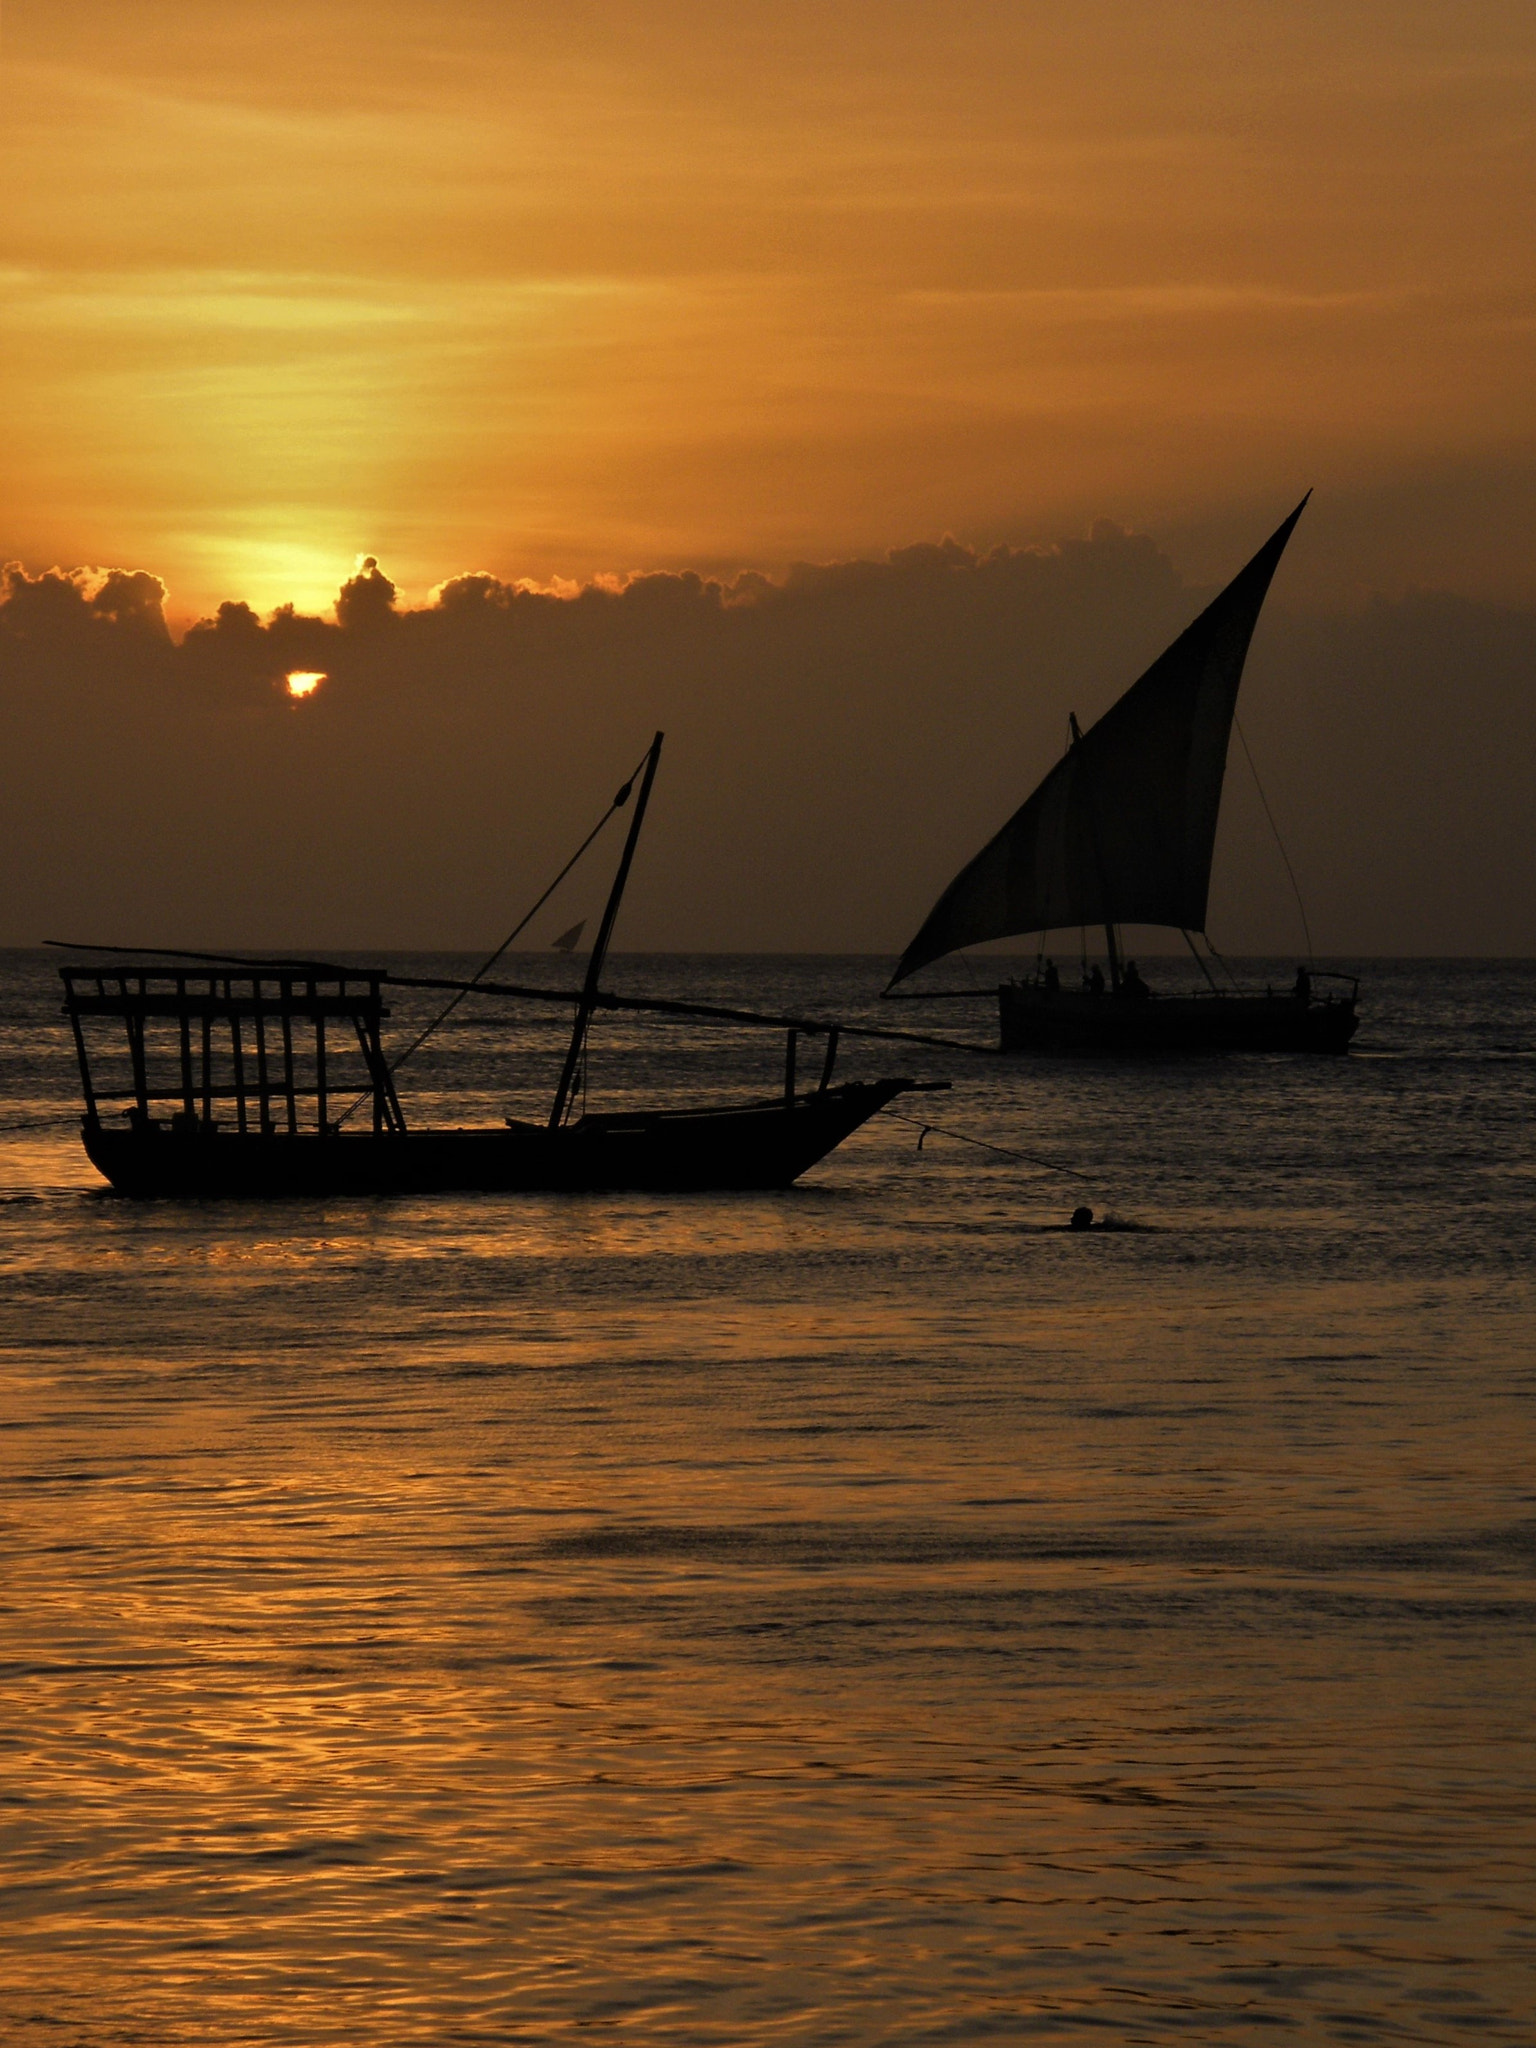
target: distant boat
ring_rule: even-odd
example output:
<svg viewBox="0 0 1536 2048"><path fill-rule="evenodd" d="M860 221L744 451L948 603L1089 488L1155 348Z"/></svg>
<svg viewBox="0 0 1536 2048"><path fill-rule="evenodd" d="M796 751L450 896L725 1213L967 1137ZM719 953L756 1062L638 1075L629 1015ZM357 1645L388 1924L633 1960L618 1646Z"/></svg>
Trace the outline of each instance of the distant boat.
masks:
<svg viewBox="0 0 1536 2048"><path fill-rule="evenodd" d="M1352 979L1303 966L1289 990L1246 993L1220 988L1192 938L1205 933L1210 876L1230 731L1248 646L1275 568L1306 503L1306 498L1195 621L1086 733L1071 719L1068 751L1013 817L949 884L903 955L885 994L918 970L964 947L1012 936L1102 927L1109 975L1096 968L1072 989L1043 961L1031 979L1006 982L997 991L1004 1051L1165 1052L1222 1050L1344 1052L1357 1027L1358 984ZM1126 958L1117 927L1129 923L1180 929L1210 986L1193 994L1154 994Z"/></svg>
<svg viewBox="0 0 1536 2048"><path fill-rule="evenodd" d="M668 1000L618 997L600 989L600 979L661 751L658 733L644 761L638 800L580 993L488 981L409 977L312 961L260 961L220 955L166 955L60 968L84 1093L83 1141L89 1158L117 1192L136 1197L322 1197L505 1191L770 1189L787 1187L897 1096L950 1085L898 1078L832 1083L840 1035L909 1039L915 1035ZM382 1037L390 985L573 1006L574 1024L550 1114L543 1123L508 1119L500 1128L409 1128ZM783 1090L740 1104L590 1113L585 1110L585 1041L594 1012L617 1009L766 1025L787 1032ZM806 1035L822 1038L825 1050L814 1086L797 1083L797 1046ZM344 1126L366 1104L367 1127Z"/></svg>

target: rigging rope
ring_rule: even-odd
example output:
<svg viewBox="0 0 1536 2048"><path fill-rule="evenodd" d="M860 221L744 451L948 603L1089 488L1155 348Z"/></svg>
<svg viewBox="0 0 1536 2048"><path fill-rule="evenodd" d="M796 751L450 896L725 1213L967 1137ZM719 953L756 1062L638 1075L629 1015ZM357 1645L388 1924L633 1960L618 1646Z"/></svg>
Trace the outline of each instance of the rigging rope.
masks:
<svg viewBox="0 0 1536 2048"><path fill-rule="evenodd" d="M643 756L615 796L601 819L526 914L503 941L402 1053L388 1064L391 1077L416 1053L448 1018L467 994L479 984L531 922L601 833L609 821L628 801L635 779L644 763ZM362 1092L338 1121L338 1126L345 1124L361 1105L372 1098L372 1088Z"/></svg>
<svg viewBox="0 0 1536 2048"><path fill-rule="evenodd" d="M1302 922L1309 966L1315 958L1307 914L1297 879L1281 836L1240 721L1234 712L1234 722L1251 772L1290 882Z"/></svg>
<svg viewBox="0 0 1536 2048"><path fill-rule="evenodd" d="M1202 961L1195 945L1193 937L1187 928L1179 927L1188 948L1197 965L1201 968L1207 982L1214 993L1218 992L1214 978L1210 972L1208 964Z"/></svg>
<svg viewBox="0 0 1536 2048"><path fill-rule="evenodd" d="M1235 993L1242 994L1241 986L1234 971L1226 959L1215 946L1208 933L1202 933L1210 952L1222 969Z"/></svg>

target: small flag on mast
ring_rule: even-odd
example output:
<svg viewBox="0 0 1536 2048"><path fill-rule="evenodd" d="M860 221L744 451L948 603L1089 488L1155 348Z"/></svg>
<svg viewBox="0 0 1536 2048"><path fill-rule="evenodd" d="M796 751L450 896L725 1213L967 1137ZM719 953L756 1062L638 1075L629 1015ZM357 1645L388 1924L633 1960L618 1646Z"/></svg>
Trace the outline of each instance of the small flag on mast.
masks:
<svg viewBox="0 0 1536 2048"><path fill-rule="evenodd" d="M568 953L574 949L584 931L585 923L584 918L551 941L553 950Z"/></svg>

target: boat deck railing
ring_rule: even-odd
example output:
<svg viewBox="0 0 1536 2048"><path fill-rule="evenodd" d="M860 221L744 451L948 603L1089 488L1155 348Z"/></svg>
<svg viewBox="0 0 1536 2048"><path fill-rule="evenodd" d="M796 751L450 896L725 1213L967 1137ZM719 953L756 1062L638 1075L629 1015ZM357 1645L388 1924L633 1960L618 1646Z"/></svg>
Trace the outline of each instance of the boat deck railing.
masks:
<svg viewBox="0 0 1536 2048"><path fill-rule="evenodd" d="M1108 1002L1155 1000L1176 1000L1182 1002L1229 1002L1237 998L1262 996L1273 1001L1301 1000L1293 989L1266 985L1265 990L1192 986L1179 989L1158 989L1144 986L1140 994L1122 989L1116 992L1106 985L1097 990L1063 980L1053 985L1040 973L1027 978L1016 978L1003 985L1007 988L1041 996L1079 998L1095 995ZM1324 979L1348 984L1348 993L1319 992L1310 987L1306 997L1308 1005L1325 1007L1336 1004L1354 1005L1358 999L1359 978L1336 970L1313 969L1308 971L1311 984ZM968 996L979 992L963 991ZM909 1000L924 1000L919 995Z"/></svg>

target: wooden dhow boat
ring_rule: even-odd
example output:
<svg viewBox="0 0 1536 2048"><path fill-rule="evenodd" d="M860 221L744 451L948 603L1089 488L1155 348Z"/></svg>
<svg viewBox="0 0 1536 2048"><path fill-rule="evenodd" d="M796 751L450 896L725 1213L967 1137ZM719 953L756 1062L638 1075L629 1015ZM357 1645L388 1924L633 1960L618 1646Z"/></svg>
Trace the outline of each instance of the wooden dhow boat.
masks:
<svg viewBox="0 0 1536 2048"><path fill-rule="evenodd" d="M1069 749L1018 811L950 883L903 954L885 994L928 965L966 947L1013 936L1102 928L1109 975L1096 967L1071 989L1042 955L1034 976L997 987L1002 1050L1098 1053L1228 1051L1343 1053L1357 1029L1357 981L1306 965L1288 990L1247 991L1221 986L1193 942L1205 933L1210 878L1229 739L1247 650L1271 579L1306 502L1305 498L1236 577L1122 697L1085 733L1071 717ZM1154 993L1126 958L1119 928L1126 923L1180 929L1208 985L1190 994ZM908 1000L960 999L983 991L907 992Z"/></svg>
<svg viewBox="0 0 1536 2048"><path fill-rule="evenodd" d="M832 1078L842 1035L952 1046L934 1037L680 1001L615 996L599 985L662 748L658 733L642 765L638 799L580 993L485 978L506 945L470 981L406 976L321 962L165 953L151 959L130 948L106 966L69 964L60 969L84 1094L83 1140L88 1156L116 1191L132 1197L273 1198L523 1191L776 1189L787 1187L899 1095L949 1086L900 1076L838 1083ZM509 1119L499 1128L415 1128L407 1122L395 1073L426 1032L392 1063L384 1051L385 995L391 986L444 991L453 997L437 1024L469 994L572 1006L575 1019L550 1114L542 1123ZM787 1033L783 1089L766 1099L724 1105L573 1114L592 1016L599 1010L624 1010L777 1028ZM823 1042L819 1071L809 1087L797 1079L799 1041L807 1037ZM608 813L628 802L632 777Z"/></svg>

